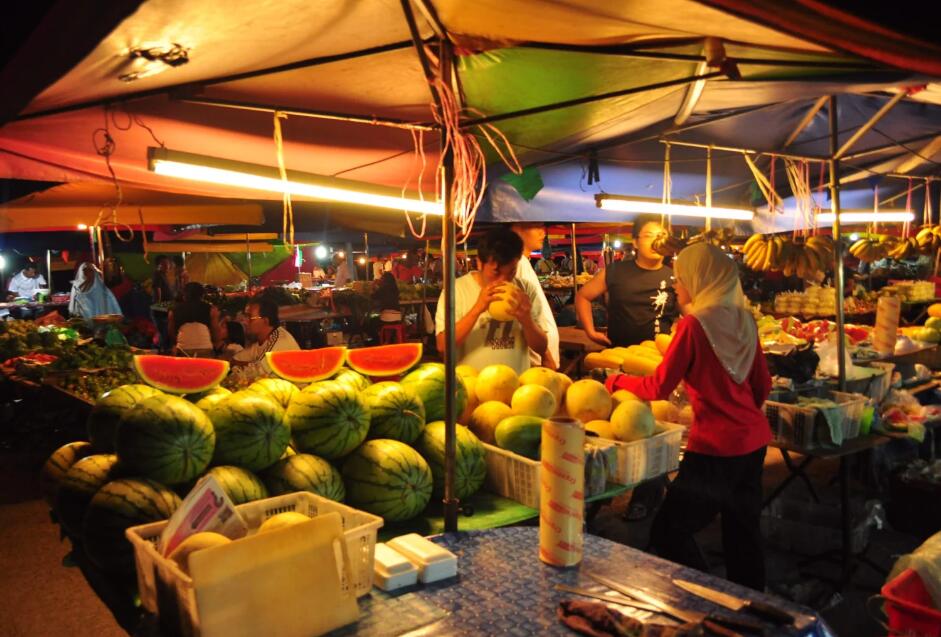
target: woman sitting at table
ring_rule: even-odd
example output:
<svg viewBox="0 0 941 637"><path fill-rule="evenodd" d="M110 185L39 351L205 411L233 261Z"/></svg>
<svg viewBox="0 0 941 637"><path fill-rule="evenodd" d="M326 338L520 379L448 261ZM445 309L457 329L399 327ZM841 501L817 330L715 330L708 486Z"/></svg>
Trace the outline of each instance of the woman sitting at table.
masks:
<svg viewBox="0 0 941 637"><path fill-rule="evenodd" d="M96 316L109 314L116 315L122 315L122 311L115 296L104 283L101 273L93 263L85 262L77 269L75 278L72 283L71 297L69 303L69 312L72 317L78 317L89 320Z"/></svg>
<svg viewBox="0 0 941 637"><path fill-rule="evenodd" d="M390 272L384 272L382 276L373 283L375 287L370 298L372 311L366 321L366 332L371 339L378 339L380 327L384 324L402 322L398 285L395 278Z"/></svg>
<svg viewBox="0 0 941 637"><path fill-rule="evenodd" d="M720 514L727 579L762 591L766 583L760 524L763 461L772 434L762 408L771 388L771 378L759 345L756 323L745 304L735 262L717 247L702 242L683 249L675 263L675 290L681 308L691 304L689 314L676 323L676 331L660 365L652 376L634 377L620 374L607 378L608 391L625 389L643 400L665 400L682 380L694 411L685 455L650 530L651 545L662 557L704 571L708 570L693 536Z"/></svg>
<svg viewBox="0 0 941 637"><path fill-rule="evenodd" d="M190 354L207 355L220 348L223 342L219 310L203 299L205 292L204 288L200 283L190 282L184 286L184 300L175 304L169 313L168 320L168 331L174 352Z"/></svg>

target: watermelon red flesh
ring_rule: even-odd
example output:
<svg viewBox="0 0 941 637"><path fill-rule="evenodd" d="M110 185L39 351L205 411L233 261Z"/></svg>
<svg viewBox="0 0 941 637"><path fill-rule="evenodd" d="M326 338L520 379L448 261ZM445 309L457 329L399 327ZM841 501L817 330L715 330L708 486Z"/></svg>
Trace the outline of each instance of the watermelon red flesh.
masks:
<svg viewBox="0 0 941 637"><path fill-rule="evenodd" d="M228 361L202 358L183 358L155 355L135 355L134 360L135 368L140 377L148 384L164 391L177 394L190 394L208 391L220 383L228 375L229 365Z"/></svg>
<svg viewBox="0 0 941 637"><path fill-rule="evenodd" d="M342 502L345 497L345 487L339 472L327 461L314 455L301 453L282 459L264 472L263 477L266 485L272 495L277 495L299 491L308 491L335 501Z"/></svg>
<svg viewBox="0 0 941 637"><path fill-rule="evenodd" d="M215 434L211 421L200 409L184 399L174 396L159 396L143 400L127 413L119 426L115 444L118 457L131 473L144 476L170 486L187 482L195 478L205 470L214 454Z"/></svg>
<svg viewBox="0 0 941 637"><path fill-rule="evenodd" d="M350 367L363 374L376 377L391 377L403 373L418 363L422 356L422 343L401 343L381 346L348 350L347 355L347 362Z"/></svg>
<svg viewBox="0 0 941 637"><path fill-rule="evenodd" d="M314 350L304 350L269 352L266 355L268 365L274 373L284 380L302 383L310 383L328 378L337 372L344 363L346 355L346 347L327 347Z"/></svg>
<svg viewBox="0 0 941 637"><path fill-rule="evenodd" d="M85 551L93 563L104 570L116 573L133 573L135 566L133 548L125 535L126 529L132 526L168 519L181 504L179 496L162 484L147 479L119 479L105 484L92 498L85 516L83 526Z"/></svg>
<svg viewBox="0 0 941 637"><path fill-rule="evenodd" d="M216 440L212 463L219 465L235 465L253 471L258 471L271 465L281 457L290 442L291 430L285 418L285 411L272 397L249 391L240 391L213 405L207 415L213 424Z"/></svg>
<svg viewBox="0 0 941 637"><path fill-rule="evenodd" d="M353 506L381 516L388 521L398 521L411 519L421 513L431 499L433 478L427 462L410 446L394 440L369 440L349 456L344 462L342 472L346 486L348 503Z"/></svg>
<svg viewBox="0 0 941 637"><path fill-rule="evenodd" d="M312 385L294 397L287 411L287 418L293 438L299 450L311 453L330 460L342 457L351 452L365 440L369 429L369 408L360 392L347 385L334 381L327 381Z"/></svg>

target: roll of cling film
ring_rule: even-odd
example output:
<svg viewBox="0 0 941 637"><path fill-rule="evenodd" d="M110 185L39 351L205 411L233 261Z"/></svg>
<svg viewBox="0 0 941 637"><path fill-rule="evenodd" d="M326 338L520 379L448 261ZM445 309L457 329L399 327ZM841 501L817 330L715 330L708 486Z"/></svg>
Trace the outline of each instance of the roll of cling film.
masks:
<svg viewBox="0 0 941 637"><path fill-rule="evenodd" d="M540 560L554 566L566 567L580 564L583 552L584 487L584 429L582 423L576 419L560 417L544 420L541 439L540 504L540 522L539 526Z"/></svg>
<svg viewBox="0 0 941 637"><path fill-rule="evenodd" d="M884 296L878 299L875 325L873 331L873 347L877 352L890 354L894 351L901 307L900 298L892 296Z"/></svg>

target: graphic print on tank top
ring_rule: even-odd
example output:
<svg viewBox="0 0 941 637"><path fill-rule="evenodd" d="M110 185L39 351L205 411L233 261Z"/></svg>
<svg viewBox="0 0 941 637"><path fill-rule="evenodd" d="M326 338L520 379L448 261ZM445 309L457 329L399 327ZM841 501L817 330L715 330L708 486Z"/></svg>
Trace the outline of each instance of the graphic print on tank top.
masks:
<svg viewBox="0 0 941 637"><path fill-rule="evenodd" d="M611 264L606 270L605 277L608 294L608 335L614 346L628 346L651 340L659 333L668 333L677 316L677 306L672 286L672 269L665 265L653 271L641 268L633 261L622 261Z"/></svg>
<svg viewBox="0 0 941 637"><path fill-rule="evenodd" d="M654 327L655 325L654 334L660 334L660 320L663 316L665 310L670 299L670 296L667 287L667 282L661 279L659 290L651 297L653 309L655 313Z"/></svg>
<svg viewBox="0 0 941 637"><path fill-rule="evenodd" d="M504 322L491 320L489 324L485 344L493 350L511 350L515 348L515 338L512 332L513 322ZM502 327L502 335L498 337L497 332Z"/></svg>

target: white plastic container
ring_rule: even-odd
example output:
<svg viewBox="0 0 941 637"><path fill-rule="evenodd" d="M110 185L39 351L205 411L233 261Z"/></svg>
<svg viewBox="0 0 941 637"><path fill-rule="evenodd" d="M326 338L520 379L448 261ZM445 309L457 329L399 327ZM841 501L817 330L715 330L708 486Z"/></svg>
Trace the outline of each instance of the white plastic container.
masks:
<svg viewBox="0 0 941 637"><path fill-rule="evenodd" d="M457 558L453 553L416 533L412 533L391 539L386 545L405 557L418 569L420 582L429 583L456 576L458 571Z"/></svg>
<svg viewBox="0 0 941 637"><path fill-rule="evenodd" d="M410 560L384 543L378 543L375 548L374 569L374 586L386 591L392 591L416 584L419 578L419 570Z"/></svg>

